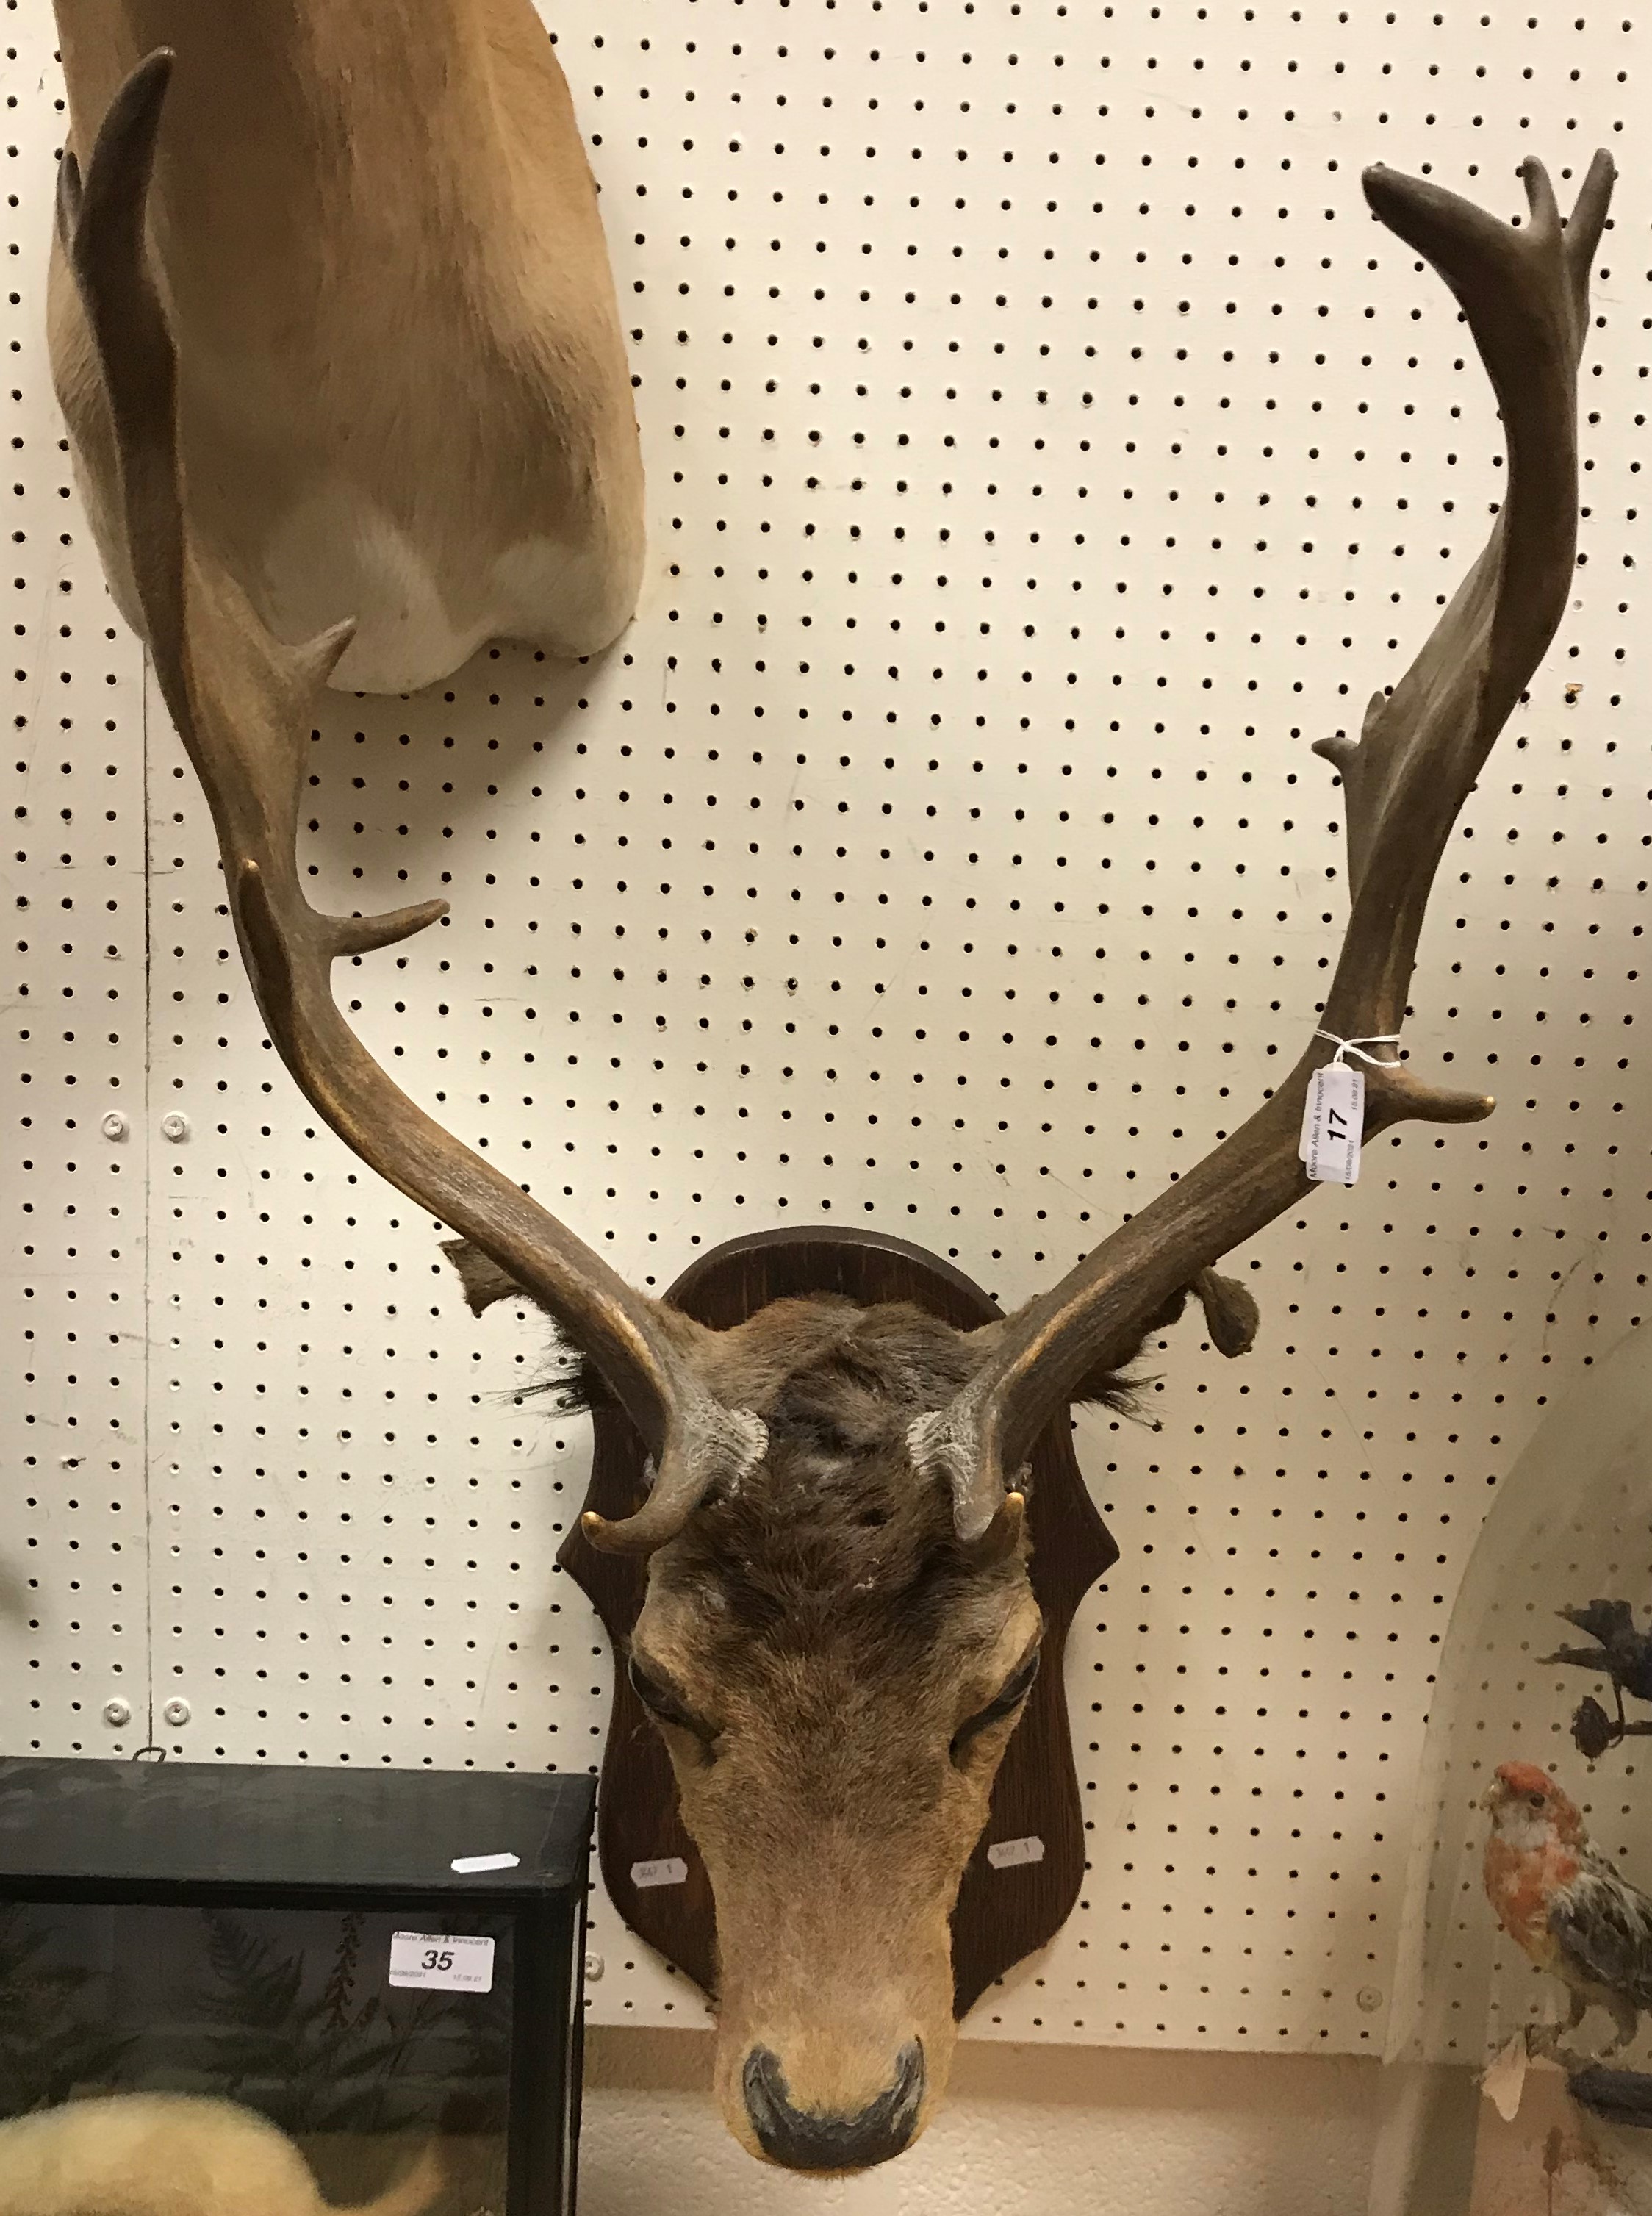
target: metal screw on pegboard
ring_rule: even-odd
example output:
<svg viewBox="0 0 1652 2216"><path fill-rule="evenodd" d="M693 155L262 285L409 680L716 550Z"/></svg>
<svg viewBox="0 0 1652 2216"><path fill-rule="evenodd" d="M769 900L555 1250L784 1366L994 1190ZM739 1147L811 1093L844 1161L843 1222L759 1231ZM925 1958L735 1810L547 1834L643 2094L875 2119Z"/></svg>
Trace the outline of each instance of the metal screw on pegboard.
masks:
<svg viewBox="0 0 1652 2216"><path fill-rule="evenodd" d="M111 1110L104 1113L101 1120L101 1129L104 1136L110 1141L124 1140L130 1133L129 1117L121 1111Z"/></svg>
<svg viewBox="0 0 1652 2216"><path fill-rule="evenodd" d="M1384 1996L1379 1989L1367 1985L1359 1989L1355 1996L1356 2005L1363 2013L1374 2013L1382 2007Z"/></svg>
<svg viewBox="0 0 1652 2216"><path fill-rule="evenodd" d="M165 1703L163 1709L163 1719L170 1726L180 1728L190 1720L192 1712L189 1702L181 1696L175 1696Z"/></svg>
<svg viewBox="0 0 1652 2216"><path fill-rule="evenodd" d="M129 1702L119 1696L109 1699L104 1705L101 1712L104 1723L113 1728L123 1728L131 1722L132 1711Z"/></svg>
<svg viewBox="0 0 1652 2216"><path fill-rule="evenodd" d="M605 1973L605 1958L599 1954L588 1953L584 1957L584 1974L586 1983L593 1983L601 1979Z"/></svg>
<svg viewBox="0 0 1652 2216"><path fill-rule="evenodd" d="M171 1111L162 1116L160 1127L164 1137L175 1143L181 1143L187 1140L191 1135L191 1125L188 1117L181 1111Z"/></svg>

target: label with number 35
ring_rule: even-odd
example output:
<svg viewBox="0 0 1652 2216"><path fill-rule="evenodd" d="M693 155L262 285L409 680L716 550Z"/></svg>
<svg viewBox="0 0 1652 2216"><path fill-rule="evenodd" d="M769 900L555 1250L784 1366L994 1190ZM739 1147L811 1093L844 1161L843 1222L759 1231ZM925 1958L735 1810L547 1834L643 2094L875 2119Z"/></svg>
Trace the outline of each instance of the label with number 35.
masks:
<svg viewBox="0 0 1652 2216"><path fill-rule="evenodd" d="M487 1993L492 1990L495 1941L490 1936L437 1935L398 1931L392 1934L388 1981L392 1987Z"/></svg>

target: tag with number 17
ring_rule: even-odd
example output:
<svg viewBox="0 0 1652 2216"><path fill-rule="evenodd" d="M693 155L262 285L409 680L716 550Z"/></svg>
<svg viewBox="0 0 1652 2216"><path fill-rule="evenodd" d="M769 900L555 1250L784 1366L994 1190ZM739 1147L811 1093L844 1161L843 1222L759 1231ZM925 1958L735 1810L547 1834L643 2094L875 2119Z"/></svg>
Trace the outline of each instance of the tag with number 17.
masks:
<svg viewBox="0 0 1652 2216"><path fill-rule="evenodd" d="M1365 1081L1362 1073L1344 1062L1333 1062L1315 1071L1311 1077L1305 1105L1299 1152L1311 1179L1353 1185L1359 1174L1362 1132Z"/></svg>

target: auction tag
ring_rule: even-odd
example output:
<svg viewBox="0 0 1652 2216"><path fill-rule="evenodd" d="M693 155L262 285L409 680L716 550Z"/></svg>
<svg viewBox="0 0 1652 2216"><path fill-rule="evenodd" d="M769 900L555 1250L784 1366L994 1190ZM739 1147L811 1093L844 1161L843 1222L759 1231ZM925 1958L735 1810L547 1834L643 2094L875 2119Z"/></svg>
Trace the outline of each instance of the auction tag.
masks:
<svg viewBox="0 0 1652 2216"><path fill-rule="evenodd" d="M653 1861L635 1862L631 1867L630 1875L634 1883L641 1889L675 1886L685 1883L689 1874L687 1863L680 1858L672 1857Z"/></svg>
<svg viewBox="0 0 1652 2216"><path fill-rule="evenodd" d="M495 1942L492 1936L445 1936L396 1931L391 1936L389 1984L393 1987L488 1993L492 1991Z"/></svg>
<svg viewBox="0 0 1652 2216"><path fill-rule="evenodd" d="M1505 2123L1512 2122L1518 2113L1530 2059L1527 2029L1524 2028L1506 2043L1482 2075L1481 2084L1484 2093Z"/></svg>
<svg viewBox="0 0 1652 2216"><path fill-rule="evenodd" d="M1309 1081L1298 1151L1311 1179L1353 1185L1359 1174L1362 1130L1365 1082L1363 1074L1348 1064L1333 1062L1314 1071Z"/></svg>
<svg viewBox="0 0 1652 2216"><path fill-rule="evenodd" d="M1045 1847L1042 1839L1035 1835L990 1844L987 1849L987 1859L993 1868L999 1869L1040 1862L1044 1859Z"/></svg>

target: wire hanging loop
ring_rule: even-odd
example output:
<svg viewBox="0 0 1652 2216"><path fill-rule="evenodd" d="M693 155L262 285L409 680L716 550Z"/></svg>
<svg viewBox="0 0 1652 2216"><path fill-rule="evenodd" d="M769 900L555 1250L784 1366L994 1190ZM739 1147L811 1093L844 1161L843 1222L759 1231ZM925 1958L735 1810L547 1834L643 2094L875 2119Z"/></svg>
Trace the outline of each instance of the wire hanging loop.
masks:
<svg viewBox="0 0 1652 2216"><path fill-rule="evenodd" d="M1333 1043L1336 1050L1332 1066L1343 1065L1347 1056L1351 1054L1361 1062L1376 1068L1397 1068L1402 1066L1400 1057L1386 1058L1377 1056L1363 1050L1380 1044L1398 1044L1400 1035L1395 1034L1346 1039L1322 1028L1317 1028L1314 1035Z"/></svg>

